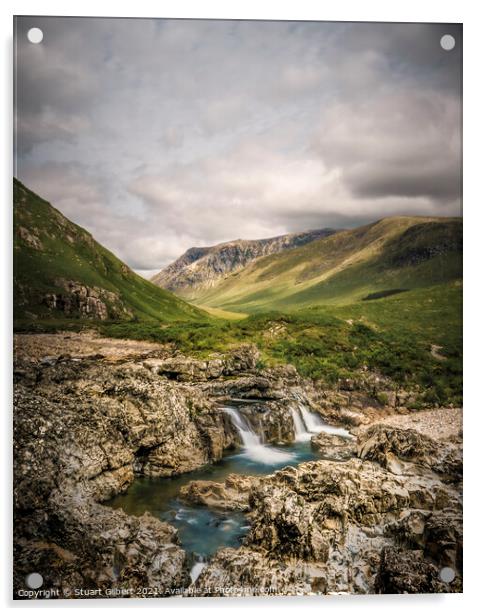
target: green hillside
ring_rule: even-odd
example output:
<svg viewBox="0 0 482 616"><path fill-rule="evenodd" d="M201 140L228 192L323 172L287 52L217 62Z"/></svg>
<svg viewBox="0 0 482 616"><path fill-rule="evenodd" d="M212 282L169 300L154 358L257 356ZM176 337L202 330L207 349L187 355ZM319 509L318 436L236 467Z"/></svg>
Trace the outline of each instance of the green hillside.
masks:
<svg viewBox="0 0 482 616"><path fill-rule="evenodd" d="M292 250L259 259L243 270L228 277L217 286L196 297L195 304L252 314L273 309L287 311L318 305L345 305L374 295L380 297L402 291L431 286L459 279L462 275L462 222L460 218L392 217L362 227L341 232Z"/></svg>
<svg viewBox="0 0 482 616"><path fill-rule="evenodd" d="M141 320L172 321L203 320L208 318L205 313L137 275L109 251L94 240L90 233L67 219L54 207L14 179L14 319L18 323L40 320L78 319L84 316L93 320Z"/></svg>

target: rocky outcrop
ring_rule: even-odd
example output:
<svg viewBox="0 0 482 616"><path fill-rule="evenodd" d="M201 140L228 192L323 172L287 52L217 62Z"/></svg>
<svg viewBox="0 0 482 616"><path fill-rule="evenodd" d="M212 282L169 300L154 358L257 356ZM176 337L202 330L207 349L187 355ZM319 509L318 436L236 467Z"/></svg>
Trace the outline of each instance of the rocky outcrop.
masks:
<svg viewBox="0 0 482 616"><path fill-rule="evenodd" d="M55 589L58 593L54 598L143 596L130 589L155 588L158 596L169 595L172 588L189 584L189 579L185 553L179 545L176 529L147 513L138 518L126 515L120 510L113 510L96 504L87 492L78 487L66 491L61 485L50 494L47 505L37 512L45 518L32 525L32 518L27 518L21 510L17 512L15 523L16 540L14 544L14 589L25 589L25 575L33 571L42 572L45 588ZM82 589L83 595L75 595L75 588Z"/></svg>
<svg viewBox="0 0 482 616"><path fill-rule="evenodd" d="M241 549L221 549L203 571L196 583L199 588L216 586L238 587L240 594L258 594L418 592L457 592L461 590L462 548L462 527L460 477L458 467L454 462L456 442L437 442L424 435L403 430L393 433L393 447L388 447L387 426L377 426L359 435L358 453L363 458L353 457L344 462L321 460L302 464L296 468L288 467L267 477L252 479L249 498L249 516L251 527ZM439 578L442 567L451 567L457 576L450 586ZM386 463L387 448L404 462L403 468Z"/></svg>
<svg viewBox="0 0 482 616"><path fill-rule="evenodd" d="M71 280L60 279L55 281L55 285L64 289L64 292L46 294L43 298L43 302L49 309L61 311L64 315L69 316L88 318L96 320L105 320L109 318L119 318L132 317L133 313L124 306L118 294L99 287L90 287Z"/></svg>
<svg viewBox="0 0 482 616"><path fill-rule="evenodd" d="M379 571L375 583L376 592L384 594L433 593L446 592L446 588L440 579L438 569L431 563L424 560L423 553L414 550L406 551L390 546L382 549Z"/></svg>
<svg viewBox="0 0 482 616"><path fill-rule="evenodd" d="M416 464L440 474L460 481L462 474L462 452L459 444L450 442L441 443L412 429L403 429L379 424L370 428L363 434L363 438L358 450L359 458L373 460L397 475L414 470L412 465L406 463Z"/></svg>
<svg viewBox="0 0 482 616"><path fill-rule="evenodd" d="M186 382L199 381L207 381L231 376L254 371L259 359L259 350L253 345L245 344L233 349L229 354L216 356L208 360L198 360L178 354L173 357L159 359L151 358L144 362L144 366L153 373L173 380Z"/></svg>
<svg viewBox="0 0 482 616"><path fill-rule="evenodd" d="M325 458L335 460L348 460L356 455L356 440L335 434L322 432L312 437L311 444L313 449L317 451Z"/></svg>
<svg viewBox="0 0 482 616"><path fill-rule="evenodd" d="M337 231L330 229L322 229L306 232L289 234L273 238L257 240L237 240L209 247L199 248L191 248L175 261L151 278L152 282L179 295L192 298L197 291L215 286L220 281L230 273L238 271L256 259L265 256L281 252L288 249L298 247L321 238L331 235Z"/></svg>
<svg viewBox="0 0 482 616"><path fill-rule="evenodd" d="M228 476L223 483L203 480L195 480L180 489L180 498L186 502L192 504L205 506L226 511L238 510L242 511L246 511L250 508L249 501L249 497L253 488L257 483L257 479L252 477L232 474Z"/></svg>
<svg viewBox="0 0 482 616"><path fill-rule="evenodd" d="M22 226L17 227L17 232L20 239L29 247L39 251L43 250L43 245L37 234L34 228L30 230Z"/></svg>
<svg viewBox="0 0 482 616"><path fill-rule="evenodd" d="M77 359L66 356L35 362L18 360L15 368L14 485L16 566L15 577L18 589L25 588L24 577L33 570L49 571L48 578L55 588L69 589L75 587L104 589L155 586L162 593L189 580L187 556L179 546L174 528L149 516L133 518L98 504L126 489L136 475L169 476L192 470L221 457L232 439L225 429L223 414L204 395L193 388L153 374L138 361L133 360L111 363L98 358Z"/></svg>

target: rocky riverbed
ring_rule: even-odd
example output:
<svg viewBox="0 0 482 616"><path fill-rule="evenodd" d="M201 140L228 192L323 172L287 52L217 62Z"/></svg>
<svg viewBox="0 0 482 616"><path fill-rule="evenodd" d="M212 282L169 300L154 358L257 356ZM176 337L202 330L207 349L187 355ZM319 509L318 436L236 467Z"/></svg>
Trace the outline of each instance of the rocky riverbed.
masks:
<svg viewBox="0 0 482 616"><path fill-rule="evenodd" d="M248 345L205 361L185 357L172 348L151 343L103 339L91 333L15 336L14 487L15 524L14 595L25 589L25 575L40 570L46 588L58 589L60 597L71 597L72 587L94 591L105 597L115 588L125 596L138 596L138 589L153 589L151 596L170 596L174 591L201 594L231 594L214 589L231 588L234 594L262 594L412 592L450 592L462 590L461 451L461 410L441 409L412 413L404 406L410 396L375 375L361 375L359 382L342 383L330 392L300 378L291 366L259 371L257 349ZM236 399L250 430L271 447L296 441L296 408L308 408L322 421L338 424L351 434L321 432L312 439L312 446L324 458L287 467L265 476L231 475L222 482L187 483L180 495L187 503L246 513L250 527L240 547L219 549L192 584L190 555L184 550L175 527L150 513L134 517L104 504L108 499L127 490L136 477L174 477L216 462L242 444L239 430L221 406ZM451 585L440 581L439 570L450 566L457 575ZM381 391L387 404L379 404Z"/></svg>

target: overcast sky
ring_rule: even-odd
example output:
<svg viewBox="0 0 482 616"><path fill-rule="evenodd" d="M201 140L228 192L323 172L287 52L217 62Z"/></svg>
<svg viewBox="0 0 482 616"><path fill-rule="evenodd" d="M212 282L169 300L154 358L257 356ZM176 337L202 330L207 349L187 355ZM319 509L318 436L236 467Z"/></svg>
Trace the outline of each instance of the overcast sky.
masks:
<svg viewBox="0 0 482 616"><path fill-rule="evenodd" d="M192 246L204 246L239 238L251 239L322 227L351 227L394 214L460 215L461 184L461 27L456 25L100 19L22 17L17 20L16 175L136 270L147 276L157 271ZM30 27L41 27L44 40L35 46L25 36ZM439 38L449 32L457 41L453 51L442 50Z"/></svg>

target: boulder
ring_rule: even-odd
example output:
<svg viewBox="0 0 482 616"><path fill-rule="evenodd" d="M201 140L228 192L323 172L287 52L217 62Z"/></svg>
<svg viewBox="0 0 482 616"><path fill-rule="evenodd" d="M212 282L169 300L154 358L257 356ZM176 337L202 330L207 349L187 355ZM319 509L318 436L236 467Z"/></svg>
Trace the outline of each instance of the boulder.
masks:
<svg viewBox="0 0 482 616"><path fill-rule="evenodd" d="M249 508L249 496L252 489L258 482L256 478L240 475L230 474L226 479L224 483L204 480L195 480L182 487L180 491L180 497L185 501L191 504L207 506L211 508L229 511L236 510L247 511Z"/></svg>

